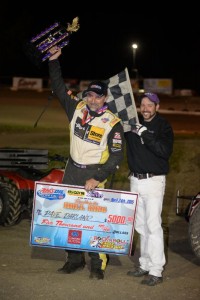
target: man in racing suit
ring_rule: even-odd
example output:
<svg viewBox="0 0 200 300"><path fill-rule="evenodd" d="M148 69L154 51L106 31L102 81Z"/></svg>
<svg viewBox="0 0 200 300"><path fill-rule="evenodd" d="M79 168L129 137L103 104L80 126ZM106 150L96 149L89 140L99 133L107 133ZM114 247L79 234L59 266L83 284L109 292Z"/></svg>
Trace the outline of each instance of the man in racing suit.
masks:
<svg viewBox="0 0 200 300"><path fill-rule="evenodd" d="M58 58L61 54L61 49L57 46L50 49L52 55L49 59L49 71L52 89L53 93L57 96L69 119L70 139L70 156L65 171L63 182L65 184L83 186L88 191L95 189L97 187L103 188L108 176L114 173L123 159L124 145L123 128L118 117L111 112L106 104L107 92L107 85L101 81L92 81L84 93L84 99L79 101L74 100L69 94L64 82ZM67 261L62 268L57 271L69 274L85 267L85 257L83 251L70 250L66 250L67 254ZM108 259L108 255L101 253L88 252L91 259L91 269L90 278L103 279Z"/></svg>

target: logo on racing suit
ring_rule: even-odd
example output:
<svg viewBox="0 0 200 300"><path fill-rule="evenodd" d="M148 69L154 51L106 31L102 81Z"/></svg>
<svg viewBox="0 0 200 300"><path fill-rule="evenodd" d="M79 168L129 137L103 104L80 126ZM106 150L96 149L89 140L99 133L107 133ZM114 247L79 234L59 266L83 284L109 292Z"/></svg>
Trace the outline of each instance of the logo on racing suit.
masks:
<svg viewBox="0 0 200 300"><path fill-rule="evenodd" d="M114 139L121 139L121 135L120 132L115 132Z"/></svg>
<svg viewBox="0 0 200 300"><path fill-rule="evenodd" d="M88 137L89 140L94 141L100 144L101 141L104 133L105 131L105 129L93 126L92 126L89 132Z"/></svg>

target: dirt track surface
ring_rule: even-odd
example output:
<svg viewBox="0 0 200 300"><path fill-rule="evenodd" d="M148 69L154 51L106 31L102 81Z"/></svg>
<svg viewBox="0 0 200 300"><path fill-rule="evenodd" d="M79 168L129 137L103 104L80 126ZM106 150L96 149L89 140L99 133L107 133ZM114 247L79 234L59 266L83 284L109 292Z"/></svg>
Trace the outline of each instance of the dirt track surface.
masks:
<svg viewBox="0 0 200 300"><path fill-rule="evenodd" d="M16 226L8 228L0 227L1 246L0 267L1 288L0 289L0 299L4 300L17 299L29 300L46 299L51 300L55 299L62 300L80 300L84 299L93 300L112 299L119 300L124 299L169 300L173 299L180 300L192 299L195 300L199 299L200 289L199 281L200 275L200 263L194 256L188 243L187 234L187 223L180 217L170 214L169 219L169 226L165 228L165 234L167 262L164 274L164 279L163 283L154 287L144 286L140 284L141 278L131 278L125 274L131 269L138 260L139 251L137 247L133 256L111 256L109 264L106 271L104 280L93 280L89 279L89 259L86 254L87 265L84 270L78 272L70 275L57 273L56 270L63 265L64 257L64 250L60 249L33 247L29 245L30 227L30 222L26 219Z"/></svg>
<svg viewBox="0 0 200 300"><path fill-rule="evenodd" d="M163 276L164 280L162 284L154 287L140 285L141 278L130 278L126 274L138 261L139 251L137 242L133 257L112 255L103 280L89 280L89 259L86 254L87 265L84 270L70 275L59 274L55 271L63 265L65 257L64 250L49 248L33 247L29 245L30 233L30 220L25 219L18 225L11 227L0 227L0 300L35 300L39 299L52 300L80 300L84 299L93 300L112 299L119 300L123 299L166 300L184 300L188 299L197 300L200 294L200 262L194 255L190 247L188 239L188 224L184 218L175 215L175 195L177 187L183 186L185 192L198 192L200 176L191 176L195 171L199 172L198 161L199 150L200 116L191 116L167 114L166 116L172 124L175 131L195 134L195 141L186 140L183 147L181 171L177 174L170 173L167 180L167 188L163 211L163 222L165 237L165 250L167 262ZM47 93L38 95L31 93L19 93L14 96L9 92L0 94L0 124L13 124L21 125L25 123L32 126L47 103ZM56 102L54 101L39 123L39 128L51 124L58 129L55 133L57 140L53 140L56 148L58 144L59 132L66 128L66 116ZM1 144L8 146L30 145L32 137L25 132L13 134L1 134ZM43 141L41 132L41 137L34 145L41 146ZM171 104L165 103L163 108L167 109ZM186 152L190 154L190 161L187 161Z"/></svg>

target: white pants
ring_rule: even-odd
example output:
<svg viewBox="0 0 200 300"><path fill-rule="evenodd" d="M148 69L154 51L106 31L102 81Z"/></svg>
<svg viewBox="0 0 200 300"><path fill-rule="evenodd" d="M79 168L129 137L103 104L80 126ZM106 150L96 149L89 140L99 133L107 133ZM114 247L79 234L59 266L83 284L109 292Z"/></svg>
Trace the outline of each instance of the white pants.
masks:
<svg viewBox="0 0 200 300"><path fill-rule="evenodd" d="M143 270L149 271L149 274L160 277L162 276L163 267L166 261L164 251L164 241L162 225L162 221L161 217L164 193L165 191L166 177L162 175L140 180L133 176L130 176L130 186L131 192L138 193L138 200L135 223L135 230L139 233L140 237L140 256L139 260L140 266Z"/></svg>

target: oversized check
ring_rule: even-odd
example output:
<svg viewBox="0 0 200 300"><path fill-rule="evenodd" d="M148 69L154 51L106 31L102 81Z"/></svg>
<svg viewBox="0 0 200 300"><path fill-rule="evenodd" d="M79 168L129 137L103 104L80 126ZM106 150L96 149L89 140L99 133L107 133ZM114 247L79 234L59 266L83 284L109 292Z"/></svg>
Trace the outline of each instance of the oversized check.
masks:
<svg viewBox="0 0 200 300"><path fill-rule="evenodd" d="M130 255L131 251L134 232L134 224L138 195L130 192L105 189L98 189L88 192L82 187L69 185L40 182L35 182L35 188L30 238L30 244L33 246L59 248L70 250L74 250L92 252L101 252L110 254L125 255Z"/></svg>

